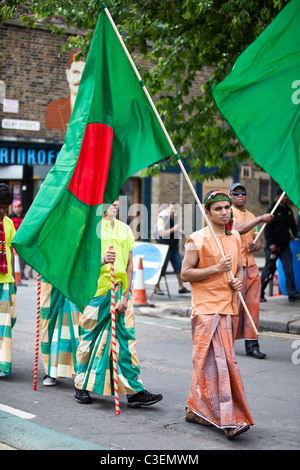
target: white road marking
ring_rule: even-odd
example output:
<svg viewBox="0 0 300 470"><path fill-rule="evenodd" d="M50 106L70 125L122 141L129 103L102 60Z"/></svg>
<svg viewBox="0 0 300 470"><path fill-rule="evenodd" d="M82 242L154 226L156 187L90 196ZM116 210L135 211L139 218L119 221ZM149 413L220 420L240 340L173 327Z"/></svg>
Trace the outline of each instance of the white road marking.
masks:
<svg viewBox="0 0 300 470"><path fill-rule="evenodd" d="M36 417L36 415L29 413L23 411L0 403L0 411L3 411L11 414L21 418L29 420L30 419L32 419Z"/></svg>
<svg viewBox="0 0 300 470"><path fill-rule="evenodd" d="M139 320L136 317L135 320L138 323L148 324L148 325L164 327L166 328L178 330L182 330L182 328L175 327L168 325L166 325L160 322L154 322Z"/></svg>

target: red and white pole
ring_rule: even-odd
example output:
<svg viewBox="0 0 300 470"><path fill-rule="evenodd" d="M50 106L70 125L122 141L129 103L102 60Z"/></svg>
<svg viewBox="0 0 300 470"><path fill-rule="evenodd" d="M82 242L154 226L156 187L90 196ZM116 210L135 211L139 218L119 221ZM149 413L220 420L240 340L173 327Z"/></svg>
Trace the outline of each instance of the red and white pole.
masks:
<svg viewBox="0 0 300 470"><path fill-rule="evenodd" d="M112 332L112 347L113 369L113 375L114 389L115 401L116 415L120 415L119 395L118 390L117 364L116 341L116 327L115 304L115 282L114 267L114 263L111 263L111 310ZM114 247L110 244L109 248L111 251Z"/></svg>
<svg viewBox="0 0 300 470"><path fill-rule="evenodd" d="M35 356L34 375L33 386L33 390L37 390L37 379L38 363L39 347L40 327L40 304L41 284L41 279L40 274L37 274L37 308L36 329L36 341Z"/></svg>

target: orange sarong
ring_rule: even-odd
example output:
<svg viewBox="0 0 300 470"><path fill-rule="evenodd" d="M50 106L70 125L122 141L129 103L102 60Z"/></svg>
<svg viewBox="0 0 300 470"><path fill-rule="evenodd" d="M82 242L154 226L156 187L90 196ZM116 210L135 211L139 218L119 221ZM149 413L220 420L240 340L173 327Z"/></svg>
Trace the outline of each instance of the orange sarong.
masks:
<svg viewBox="0 0 300 470"><path fill-rule="evenodd" d="M210 315L194 315L192 319L193 361L194 368L190 392L186 405L196 414L220 428L235 427L238 422L244 422L250 425L254 424L249 410L239 369L235 356L234 341L238 320L238 316L216 314Z"/></svg>
<svg viewBox="0 0 300 470"><path fill-rule="evenodd" d="M254 227L248 232L241 235L241 245L242 249L241 253L242 257L244 276L243 285L241 293L249 311L257 330L259 329L259 308L261 288L261 282L258 268L255 262L253 253L248 250L249 243L253 241L255 237L255 229ZM240 319L237 332L236 339L240 339L242 338L250 340L258 338L238 297L238 314ZM239 224L253 220L255 217L252 213L246 210L241 211L237 208L233 208L234 219Z"/></svg>
<svg viewBox="0 0 300 470"><path fill-rule="evenodd" d="M259 307L261 288L261 281L257 264L253 266L248 266L243 268L244 272L244 276L243 285L241 293L253 321L258 332L259 328ZM239 339L243 338L247 340L255 339L258 337L254 330L239 298L238 301L239 322L235 339Z"/></svg>

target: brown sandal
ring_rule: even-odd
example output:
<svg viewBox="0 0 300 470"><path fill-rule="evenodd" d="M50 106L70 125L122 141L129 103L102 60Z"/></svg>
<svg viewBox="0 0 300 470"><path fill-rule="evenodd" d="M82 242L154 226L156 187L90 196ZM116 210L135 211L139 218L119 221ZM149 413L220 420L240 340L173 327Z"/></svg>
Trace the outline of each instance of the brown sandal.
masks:
<svg viewBox="0 0 300 470"><path fill-rule="evenodd" d="M236 428L228 429L226 429L224 430L226 435L229 440L231 440L235 438L239 435L249 430L251 426L243 422L238 422Z"/></svg>
<svg viewBox="0 0 300 470"><path fill-rule="evenodd" d="M197 415L187 407L185 413L185 420L188 422L199 424L210 427L214 425L213 424L204 419Z"/></svg>

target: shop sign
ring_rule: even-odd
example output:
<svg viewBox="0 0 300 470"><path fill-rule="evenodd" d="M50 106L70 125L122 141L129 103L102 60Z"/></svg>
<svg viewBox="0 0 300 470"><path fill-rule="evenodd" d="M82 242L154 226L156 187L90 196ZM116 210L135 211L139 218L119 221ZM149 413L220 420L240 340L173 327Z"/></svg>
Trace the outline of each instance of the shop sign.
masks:
<svg viewBox="0 0 300 470"><path fill-rule="evenodd" d="M54 164L59 153L59 150L38 148L22 148L10 147L0 146L0 165L52 165Z"/></svg>

